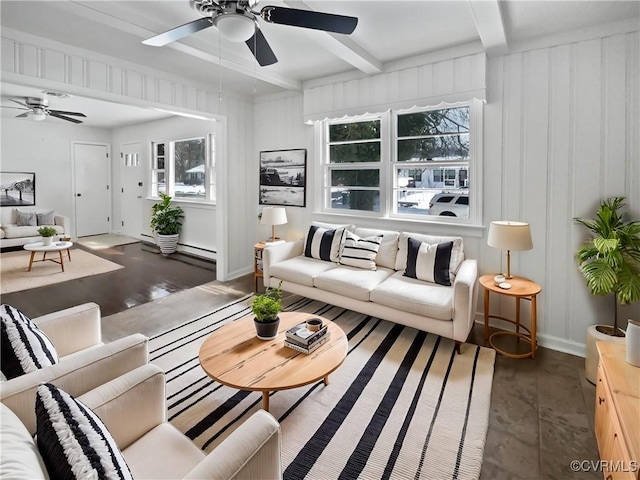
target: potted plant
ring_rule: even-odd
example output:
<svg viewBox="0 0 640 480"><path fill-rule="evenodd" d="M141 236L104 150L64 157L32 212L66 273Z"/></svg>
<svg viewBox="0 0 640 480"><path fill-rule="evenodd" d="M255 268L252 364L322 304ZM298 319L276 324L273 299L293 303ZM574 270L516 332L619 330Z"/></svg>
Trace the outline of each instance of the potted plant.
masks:
<svg viewBox="0 0 640 480"><path fill-rule="evenodd" d="M580 270L592 294L597 295L611 295L614 302L613 325L596 325L589 328L587 338L587 349L586 368L587 378L595 384L598 355L594 345L597 340L611 341L624 344L624 333L618 326L618 304L630 304L640 301L640 221L625 221L623 211L625 197L610 197L601 203L595 219L591 220L577 218L573 219L590 231L592 238L580 247L576 255Z"/></svg>
<svg viewBox="0 0 640 480"><path fill-rule="evenodd" d="M281 287L282 281L277 288L268 288L264 294L260 295L256 295L253 299L251 308L254 315L254 321L257 337L262 340L269 340L273 339L277 336L280 320L278 316L282 309L282 297L283 295Z"/></svg>
<svg viewBox="0 0 640 480"><path fill-rule="evenodd" d="M44 227L40 227L37 231L41 236L43 245L47 246L51 244L53 236L57 234L56 228L48 226L42 226Z"/></svg>
<svg viewBox="0 0 640 480"><path fill-rule="evenodd" d="M182 223L184 216L184 212L181 207L172 205L172 197L163 193L159 193L162 201L152 206L152 214L150 224L156 238L156 242L164 256L176 252L178 240L182 227Z"/></svg>

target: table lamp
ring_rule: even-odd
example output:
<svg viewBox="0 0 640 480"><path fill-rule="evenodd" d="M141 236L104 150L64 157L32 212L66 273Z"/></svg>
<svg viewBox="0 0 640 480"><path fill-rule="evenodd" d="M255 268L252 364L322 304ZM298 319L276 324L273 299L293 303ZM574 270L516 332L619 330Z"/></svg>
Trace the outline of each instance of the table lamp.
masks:
<svg viewBox="0 0 640 480"><path fill-rule="evenodd" d="M513 278L510 271L510 251L516 251L529 250L533 248L531 233L529 224L524 222L504 221L492 221L490 224L487 241L487 244L492 247L507 251L507 270L505 278L509 279Z"/></svg>
<svg viewBox="0 0 640 480"><path fill-rule="evenodd" d="M264 207L262 213L260 223L263 224L272 226L272 235L269 241L275 241L278 239L275 235L275 225L287 224L287 218L286 211L284 207Z"/></svg>

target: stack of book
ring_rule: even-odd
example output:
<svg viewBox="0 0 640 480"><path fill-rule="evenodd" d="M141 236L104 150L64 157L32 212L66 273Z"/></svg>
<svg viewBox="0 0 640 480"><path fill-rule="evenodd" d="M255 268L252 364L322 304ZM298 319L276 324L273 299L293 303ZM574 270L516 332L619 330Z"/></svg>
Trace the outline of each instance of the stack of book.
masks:
<svg viewBox="0 0 640 480"><path fill-rule="evenodd" d="M287 330L284 344L287 347L306 354L310 354L329 340L330 333L329 333L326 325L325 325L317 331L312 331L307 328L306 323L302 323Z"/></svg>

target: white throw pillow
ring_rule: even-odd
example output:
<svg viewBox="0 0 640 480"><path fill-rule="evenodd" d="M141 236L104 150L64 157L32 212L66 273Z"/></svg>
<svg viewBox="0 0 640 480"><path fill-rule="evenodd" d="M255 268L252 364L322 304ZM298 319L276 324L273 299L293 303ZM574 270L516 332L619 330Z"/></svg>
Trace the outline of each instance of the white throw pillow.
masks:
<svg viewBox="0 0 640 480"><path fill-rule="evenodd" d="M445 236L437 236L406 232L402 232L400 236L398 254L396 260L395 270L400 271L405 271L406 267L407 251L407 243L409 237L413 238L418 241L433 244L445 243L451 241L453 242L450 264L449 268L450 272L451 282L453 283L456 274L460 265L464 259L463 244L463 240L461 237Z"/></svg>
<svg viewBox="0 0 640 480"><path fill-rule="evenodd" d="M409 237L407 244L407 263L404 275L408 277L417 279L446 286L451 286L451 281L449 267L453 245L452 241L436 244L431 244L419 241Z"/></svg>
<svg viewBox="0 0 640 480"><path fill-rule="evenodd" d="M345 230L344 228L328 229L312 225L309 229L305 241L304 256L326 261L337 262L339 258Z"/></svg>
<svg viewBox="0 0 640 480"><path fill-rule="evenodd" d="M341 251L339 263L343 265L351 266L364 269L372 270L376 270L376 259L382 240L382 236L377 236L362 238L351 232L346 232L344 244Z"/></svg>

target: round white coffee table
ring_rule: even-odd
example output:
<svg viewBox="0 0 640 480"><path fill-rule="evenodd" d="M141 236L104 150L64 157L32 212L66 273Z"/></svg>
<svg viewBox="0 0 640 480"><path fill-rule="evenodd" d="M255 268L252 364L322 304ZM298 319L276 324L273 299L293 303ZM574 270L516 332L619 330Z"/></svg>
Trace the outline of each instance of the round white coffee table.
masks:
<svg viewBox="0 0 640 480"><path fill-rule="evenodd" d="M55 241L48 245L45 245L41 242L32 243L24 245L24 249L31 252L29 264L27 272L31 270L33 262L50 261L60 264L63 272L64 272L64 267L63 250L67 251L68 260L71 261L69 248L73 246L73 242L67 241ZM59 260L52 258L46 258L47 252L57 252L59 253ZM34 260L36 252L43 252L43 256L42 260Z"/></svg>

